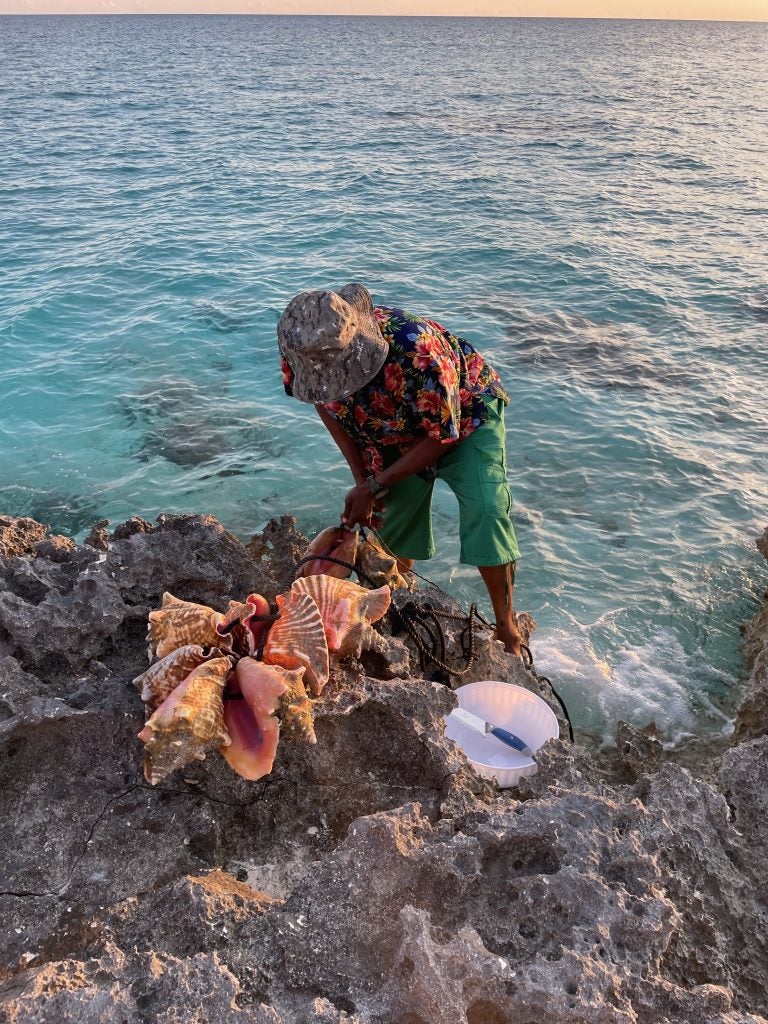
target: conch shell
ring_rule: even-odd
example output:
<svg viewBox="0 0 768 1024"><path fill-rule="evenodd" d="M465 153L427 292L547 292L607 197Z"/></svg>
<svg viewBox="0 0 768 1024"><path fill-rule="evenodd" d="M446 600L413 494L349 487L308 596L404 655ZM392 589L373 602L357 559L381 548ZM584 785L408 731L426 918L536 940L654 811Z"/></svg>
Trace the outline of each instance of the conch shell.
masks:
<svg viewBox="0 0 768 1024"><path fill-rule="evenodd" d="M224 616L207 606L181 600L167 592L163 594L162 608L149 613L149 624L148 641L150 661L155 657L161 659L180 647L188 645L199 645L205 647L218 647L229 651L233 645L230 637L218 635L215 628L223 621Z"/></svg>
<svg viewBox="0 0 768 1024"><path fill-rule="evenodd" d="M346 527L338 526L325 529L315 537L303 554L304 559L310 555L317 555L316 559L304 563L298 572L299 577L305 577L310 575L323 574L338 578L348 578L355 563L358 541L358 533ZM324 560L328 555L349 563L349 568L334 562Z"/></svg>
<svg viewBox="0 0 768 1024"><path fill-rule="evenodd" d="M197 645L186 645L173 651L133 680L133 684L140 690L141 699L154 711L184 679L196 668L205 662L226 655L219 647L210 648Z"/></svg>
<svg viewBox="0 0 768 1024"><path fill-rule="evenodd" d="M306 668L304 679L313 694L319 695L329 679L329 661L327 641L320 612L313 598L308 593L292 592L288 595L278 595L277 600L280 616L271 628L265 644L263 659L266 664L278 665L289 669ZM307 579L328 579L330 577L308 577ZM294 587L307 580L299 580L294 583Z"/></svg>
<svg viewBox="0 0 768 1024"><path fill-rule="evenodd" d="M282 673L281 679L287 684L286 692L278 699L277 712L282 724L282 732L287 740L307 742L314 745L317 741L314 726L312 703L309 699L302 678L305 669L289 670L280 668L276 669Z"/></svg>
<svg viewBox="0 0 768 1024"><path fill-rule="evenodd" d="M321 614L329 651L339 657L351 655L359 657L361 649L371 623L381 618L386 612L391 602L391 593L387 585L370 591L348 580L342 580L323 575L312 575L293 582L290 595L309 594L314 599Z"/></svg>
<svg viewBox="0 0 768 1024"><path fill-rule="evenodd" d="M387 584L392 590L403 589L410 589L407 581L399 571L396 558L385 550L373 534L368 534L360 537L357 549L356 567L364 574L364 580L377 588Z"/></svg>
<svg viewBox="0 0 768 1024"><path fill-rule="evenodd" d="M233 770L242 777L254 782L272 771L280 733L280 723L274 715L278 700L289 689L285 677L297 677L299 682L304 668L290 672L282 668L269 666L250 657L244 657L238 663L224 703L224 721L231 740L230 744L222 746L221 753ZM291 678L291 684L295 686L297 679Z"/></svg>
<svg viewBox="0 0 768 1024"><path fill-rule="evenodd" d="M155 785L176 769L196 760L204 760L206 751L228 745L231 741L224 724L222 694L232 663L230 657L219 657L206 662L196 668L170 694L148 720L139 737L146 745L147 755L144 766L144 773L148 782Z"/></svg>
<svg viewBox="0 0 768 1024"><path fill-rule="evenodd" d="M255 655L258 650L260 638L268 623L260 617L270 615L270 606L264 597L256 593L248 595L245 602L230 601L227 612L223 617L223 621L217 624L215 628L219 637L231 637L231 643L238 656Z"/></svg>

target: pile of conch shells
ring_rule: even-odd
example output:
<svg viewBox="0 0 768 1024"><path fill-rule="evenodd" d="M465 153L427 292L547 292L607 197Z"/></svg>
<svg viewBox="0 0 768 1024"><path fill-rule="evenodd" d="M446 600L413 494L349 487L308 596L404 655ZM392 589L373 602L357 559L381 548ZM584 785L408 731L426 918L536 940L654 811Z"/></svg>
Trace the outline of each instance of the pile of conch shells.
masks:
<svg viewBox="0 0 768 1024"><path fill-rule="evenodd" d="M259 594L248 595L244 602L231 601L226 613L164 593L161 609L150 612L148 638L150 668L134 680L148 711L147 721L139 736L147 749L143 773L153 786L177 769L205 757L209 751L218 750L235 772L249 780L257 780L272 771L280 737L315 744L312 704L327 684L334 659L358 655L372 636L371 624L384 616L391 602L391 590L407 585L394 560L373 538L339 526L322 531L308 548L300 564L300 574L287 594L277 596L277 616L271 614L268 602ZM370 590L349 580L353 564L375 588Z"/></svg>

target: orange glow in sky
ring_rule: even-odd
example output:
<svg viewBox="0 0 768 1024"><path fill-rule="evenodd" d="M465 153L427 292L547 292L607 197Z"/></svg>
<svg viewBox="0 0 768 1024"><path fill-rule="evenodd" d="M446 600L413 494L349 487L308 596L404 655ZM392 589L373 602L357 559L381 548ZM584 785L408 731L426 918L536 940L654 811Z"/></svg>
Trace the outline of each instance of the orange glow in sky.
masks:
<svg viewBox="0 0 768 1024"><path fill-rule="evenodd" d="M318 14L483 16L693 19L737 21L768 21L768 0L0 0L0 14L153 14Z"/></svg>

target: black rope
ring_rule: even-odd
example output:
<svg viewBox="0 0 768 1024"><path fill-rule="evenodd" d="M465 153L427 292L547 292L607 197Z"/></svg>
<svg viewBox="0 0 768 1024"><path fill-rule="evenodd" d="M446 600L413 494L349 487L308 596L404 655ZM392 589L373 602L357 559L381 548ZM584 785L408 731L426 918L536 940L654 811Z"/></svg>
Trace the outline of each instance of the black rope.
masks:
<svg viewBox="0 0 768 1024"><path fill-rule="evenodd" d="M438 681L450 687L450 676L461 677L470 671L475 658L474 644L475 632L475 620L487 629L493 629L492 624L478 611L476 603L472 603L468 614L459 614L436 609L428 601L419 605L409 601L401 610L394 603L390 605L389 613L394 617L402 631L407 632L418 651L421 671L425 671L429 663L435 664L438 674ZM439 618L466 623L459 636L466 666L459 671L446 665L446 647L445 636ZM521 643L521 655L524 667L534 676L538 683L546 683L560 706L566 719L571 742L575 742L573 726L566 704L548 677L538 675L535 669L532 652L527 645ZM376 582L353 563L325 554L313 554L302 557L296 565L297 572L307 562L318 560L332 562L354 571L360 578L376 588ZM448 595L440 586L411 568L410 572L439 593ZM386 553L399 561L374 528L368 527L368 531L373 535ZM422 628L429 638L431 650L417 631L416 623ZM366 543L366 533L363 527L361 533Z"/></svg>
<svg viewBox="0 0 768 1024"><path fill-rule="evenodd" d="M539 684L544 683L548 685L559 704L567 721L570 739L572 743L575 742L573 726L566 704L548 677L539 675L534 667L533 656L529 647L525 644L521 644L521 652L525 653L524 660L524 667L533 674Z"/></svg>
<svg viewBox="0 0 768 1024"><path fill-rule="evenodd" d="M425 670L429 661L434 662L442 673L448 676L454 671L444 663L445 653L445 640L439 623L435 620L437 636L430 628L421 615L418 606L411 602L405 607L415 609L407 615L392 603L389 610L396 617L402 630L407 631L419 653L421 670ZM354 571L360 578L376 588L376 582L355 564L328 554L316 553L302 557L296 564L297 573L307 562L319 560L333 563ZM411 615L418 620L431 639L432 651L428 650L409 617ZM442 654L442 659L437 658L436 653L439 644ZM440 679L450 686L450 679Z"/></svg>
<svg viewBox="0 0 768 1024"><path fill-rule="evenodd" d="M571 742L575 742L573 726L566 704L549 678L538 674L534 666L533 654L527 645L521 643L521 654L524 666L539 683L546 683L560 706L566 719ZM462 632L462 650L468 663L465 669L460 672L449 669L446 665L439 663L433 653L425 652L426 656L437 664L444 671L457 675L464 675L472 665L473 651L468 659L464 638L468 632L470 648L475 638L472 623L472 615L489 628L494 628L477 610L476 604L472 603L468 617L466 616L467 625ZM429 608L432 614L451 620L460 621L465 619L464 615L434 610L431 605L426 604L421 607ZM413 574L439 592L445 594L444 590L431 580L412 569ZM385 551L393 557L397 558L379 535L373 528L368 528ZM422 653L419 640L409 627L408 631L419 651L421 663ZM399 614L399 610L392 606L395 611Z"/></svg>
<svg viewBox="0 0 768 1024"><path fill-rule="evenodd" d="M354 563L328 555L322 554L313 554L302 557L297 563L295 567L298 572L304 564L317 560L331 562L349 569L355 572L359 578L364 580L377 589L377 583L367 574L358 568Z"/></svg>
<svg viewBox="0 0 768 1024"><path fill-rule="evenodd" d="M420 665L423 672L431 662L439 672L438 681L450 687L450 676L464 676L471 668L475 659L474 639L475 627L475 619L482 620L473 602L468 615L444 612L435 608L429 603L419 605L414 602L409 602L400 608L393 604L389 608L401 630L407 632L419 653ZM467 663L461 671L446 664L446 640L439 618L444 618L466 622L461 634L462 655ZM418 631L417 626L424 630L430 642L429 648Z"/></svg>
<svg viewBox="0 0 768 1024"><path fill-rule="evenodd" d="M273 621L268 624L261 632L255 657L257 661L262 661L266 641L272 625L280 616L279 612L273 617Z"/></svg>

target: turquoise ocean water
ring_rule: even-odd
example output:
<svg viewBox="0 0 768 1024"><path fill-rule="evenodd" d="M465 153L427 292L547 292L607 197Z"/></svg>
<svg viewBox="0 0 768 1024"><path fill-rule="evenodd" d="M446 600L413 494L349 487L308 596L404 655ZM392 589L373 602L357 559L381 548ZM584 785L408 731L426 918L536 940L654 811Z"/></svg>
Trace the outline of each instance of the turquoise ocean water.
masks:
<svg viewBox="0 0 768 1024"><path fill-rule="evenodd" d="M768 521L768 25L586 21L257 17L0 18L0 513L29 514L79 538L95 519L172 511L212 511L231 530L246 538L274 514L293 513L306 533L336 521L350 479L310 408L285 398L275 358L274 323L295 291L361 279L379 300L433 316L487 353L513 396L506 424L521 560L517 604L537 618L536 663L560 684L577 723L603 734L621 717L643 724L653 716L672 736L725 730L739 692L738 623L754 611L767 575L751 539ZM435 500L439 556L421 569L466 601L484 596L474 570L458 566L454 509L447 491Z"/></svg>

